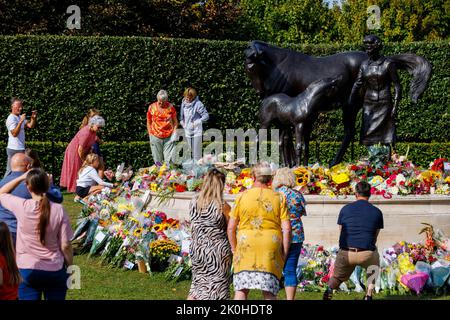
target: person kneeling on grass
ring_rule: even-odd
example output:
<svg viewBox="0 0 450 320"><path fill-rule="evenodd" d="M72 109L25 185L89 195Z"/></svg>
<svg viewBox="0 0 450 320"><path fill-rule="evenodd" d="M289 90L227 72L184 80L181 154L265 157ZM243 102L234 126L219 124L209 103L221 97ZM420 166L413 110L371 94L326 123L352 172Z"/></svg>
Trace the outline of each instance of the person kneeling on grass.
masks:
<svg viewBox="0 0 450 320"><path fill-rule="evenodd" d="M371 185L365 181L361 181L355 187L356 201L345 206L341 210L338 219L338 223L340 226L339 250L337 254L333 273L328 283L328 287L323 296L323 300L330 300L332 297L333 290L337 289L341 283L347 281L357 265L367 269L367 278L368 286L366 295L363 300L372 300L372 294L375 287L375 282L378 277L379 273L380 260L376 245L377 238L380 231L384 226L383 217L382 212L368 201L371 194Z"/></svg>
<svg viewBox="0 0 450 320"><path fill-rule="evenodd" d="M98 173L98 169L100 165L100 160L98 154L90 153L86 158L80 170L79 171L79 175L77 181L76 193L75 202L90 195L96 194L100 192L105 187L113 188L114 184L106 182L101 179Z"/></svg>

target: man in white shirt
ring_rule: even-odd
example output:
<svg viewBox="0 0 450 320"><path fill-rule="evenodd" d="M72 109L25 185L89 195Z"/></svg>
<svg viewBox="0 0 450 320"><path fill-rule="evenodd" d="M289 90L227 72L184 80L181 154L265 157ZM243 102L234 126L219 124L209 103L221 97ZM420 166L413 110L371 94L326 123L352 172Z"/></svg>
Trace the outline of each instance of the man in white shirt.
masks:
<svg viewBox="0 0 450 320"><path fill-rule="evenodd" d="M34 128L36 124L37 111L33 111L29 123L26 119L26 113L22 114L23 106L23 100L16 98L12 98L11 103L11 112L6 121L6 126L8 130L8 144L6 149L7 155L7 166L5 174L6 177L11 171L10 166L11 159L14 154L19 153L25 153L25 128Z"/></svg>

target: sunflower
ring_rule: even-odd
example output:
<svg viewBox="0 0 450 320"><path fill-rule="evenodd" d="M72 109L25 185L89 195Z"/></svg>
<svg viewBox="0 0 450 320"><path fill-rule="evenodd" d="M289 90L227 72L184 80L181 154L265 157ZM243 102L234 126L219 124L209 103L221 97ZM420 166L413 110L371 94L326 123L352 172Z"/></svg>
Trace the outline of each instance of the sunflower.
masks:
<svg viewBox="0 0 450 320"><path fill-rule="evenodd" d="M154 231L157 232L158 232L162 230L162 225L160 224L155 224L153 227Z"/></svg>
<svg viewBox="0 0 450 320"><path fill-rule="evenodd" d="M441 175L439 172L432 170L428 170L423 172L419 175L419 179L425 182L432 183L436 180L437 180L441 179Z"/></svg>
<svg viewBox="0 0 450 320"><path fill-rule="evenodd" d="M136 228L133 233L134 236L136 237L140 237L142 235L143 229L144 228Z"/></svg>
<svg viewBox="0 0 450 320"><path fill-rule="evenodd" d="M299 167L294 170L294 174L296 175L296 184L299 186L305 186L309 181L310 176L309 173L308 169L304 167Z"/></svg>

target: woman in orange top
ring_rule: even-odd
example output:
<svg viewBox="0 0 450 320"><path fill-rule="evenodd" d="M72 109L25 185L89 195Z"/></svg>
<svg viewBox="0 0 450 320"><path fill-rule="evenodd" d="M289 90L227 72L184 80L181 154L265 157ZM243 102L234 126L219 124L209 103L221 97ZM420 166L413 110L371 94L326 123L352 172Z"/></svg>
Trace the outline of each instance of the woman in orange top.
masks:
<svg viewBox="0 0 450 320"><path fill-rule="evenodd" d="M178 126L177 114L175 108L168 101L168 93L164 90L160 90L157 95L157 102L150 104L147 114L147 128L150 140L150 143L153 161L161 163L164 162L168 164L172 159L176 138L176 130Z"/></svg>

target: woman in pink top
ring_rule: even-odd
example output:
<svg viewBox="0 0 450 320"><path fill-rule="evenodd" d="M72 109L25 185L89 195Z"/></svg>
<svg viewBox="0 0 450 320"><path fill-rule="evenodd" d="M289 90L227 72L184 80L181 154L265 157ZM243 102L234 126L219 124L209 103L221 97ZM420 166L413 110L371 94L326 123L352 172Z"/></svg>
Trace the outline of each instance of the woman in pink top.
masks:
<svg viewBox="0 0 450 320"><path fill-rule="evenodd" d="M67 279L66 266L72 265L73 259L73 253L70 240L73 235L69 219L62 205L48 201L46 194L49 187L49 179L46 173L41 169L33 169L28 172L4 185L0 190L0 205L9 210L16 216L18 223L16 251L16 262L23 280L19 287L19 300L40 300L43 293L46 300L64 300L67 290ZM8 194L24 179L32 198L27 200Z"/></svg>
<svg viewBox="0 0 450 320"><path fill-rule="evenodd" d="M67 188L68 192L76 192L76 181L78 177L78 172L86 156L91 152L91 148L98 139L96 134L105 124L104 120L100 115L96 115L89 119L89 124L78 131L78 132L68 145L65 152L61 176L60 185Z"/></svg>

